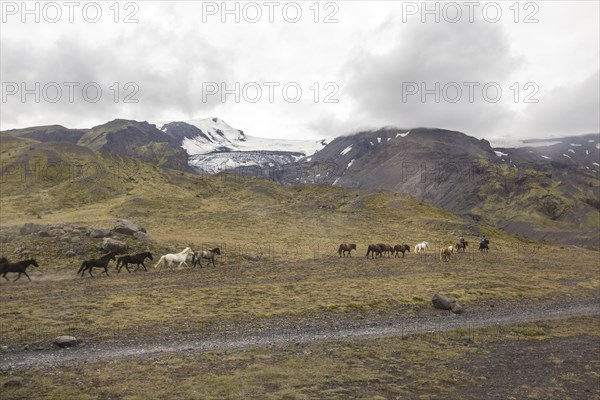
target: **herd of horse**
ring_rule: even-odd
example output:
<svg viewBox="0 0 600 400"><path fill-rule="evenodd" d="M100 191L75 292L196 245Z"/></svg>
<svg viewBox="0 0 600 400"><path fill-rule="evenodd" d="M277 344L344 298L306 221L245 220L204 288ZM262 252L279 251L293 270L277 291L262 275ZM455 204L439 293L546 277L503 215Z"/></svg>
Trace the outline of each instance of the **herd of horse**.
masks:
<svg viewBox="0 0 600 400"><path fill-rule="evenodd" d="M406 244L392 246L384 243L379 243L375 244L369 244L367 247L366 257L371 256L372 259L382 257L386 255L390 258L392 254L396 257L400 257L399 254L402 253L402 258L404 258L406 252L410 252L410 246ZM442 246L440 249L440 261L449 261L450 255L456 252L465 252L469 244L468 241L461 240L453 246ZM357 250L356 244L352 243L350 244L340 244L338 251L339 257L351 257L351 250ZM429 243L424 241L414 246L416 254L424 254L429 247ZM485 239L480 242L479 250L483 253L487 253L489 249L489 239Z"/></svg>
<svg viewBox="0 0 600 400"><path fill-rule="evenodd" d="M117 257L115 253L111 252L97 259L91 259L83 261L77 273L84 277L86 270L93 279L92 269L97 268L101 269L108 276L108 266L111 261L116 261L116 269L118 274L123 267L131 274L130 265L135 267L134 272L142 268L146 271L148 270L145 264L146 259L154 260L151 252L145 252ZM221 255L220 247L198 252L193 251L189 246L182 251L178 253L162 255L154 267L161 270L163 266L171 267L174 263L178 263L177 267L184 265L189 267L186 261L190 254L192 255L192 268L198 266L203 267L202 260L206 260L216 268L215 255ZM384 243L368 244L366 257L379 258L385 255L399 257L401 252L404 259L406 252L410 252L410 246L406 244L398 244L394 246ZM11 263L4 257L0 257L0 275L8 281L7 273L18 273L17 280L24 274L31 281L26 271L29 266L40 267L34 258ZM440 247L440 260L447 261L454 252L465 251L468 246L468 241L461 241L454 246ZM351 257L352 250L357 251L356 243L350 244L341 244L338 249L339 257ZM429 247L429 242L422 242L414 246L416 254L424 254ZM480 242L479 251L487 253L489 247L489 240L485 239Z"/></svg>
<svg viewBox="0 0 600 400"><path fill-rule="evenodd" d="M116 268L118 274L124 266L129 273L133 272L128 267L135 265L134 272L141 268L148 272L148 270L145 264L146 259L154 260L151 252L144 252L132 255L126 255L117 257L113 251L101 257L83 261L77 273L84 277L86 270L93 279L92 269L96 268L101 269L108 276L108 268L110 261L116 261ZM174 254L167 254L161 257L155 267L161 269L163 265L171 266L175 262L179 262L178 266L185 265L189 267L186 261L190 253L192 254L192 267L198 266L203 267L202 260L206 260L216 268L215 255L221 255L220 248L217 247L207 251L194 252L189 246L181 252ZM5 257L0 257L0 275L8 281L7 273L18 273L18 277L12 281L18 280L24 274L31 282L31 279L25 270L30 266L39 267L38 263L33 259L24 260L12 263L8 261Z"/></svg>

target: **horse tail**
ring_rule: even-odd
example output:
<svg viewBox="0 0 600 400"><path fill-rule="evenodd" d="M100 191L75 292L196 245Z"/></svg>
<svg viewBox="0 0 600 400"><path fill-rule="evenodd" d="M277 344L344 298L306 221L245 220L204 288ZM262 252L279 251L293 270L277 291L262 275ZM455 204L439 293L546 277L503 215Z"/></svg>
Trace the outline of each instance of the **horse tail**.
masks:
<svg viewBox="0 0 600 400"><path fill-rule="evenodd" d="M338 249L338 253L341 257L341 255L343 249L343 245L340 245Z"/></svg>
<svg viewBox="0 0 600 400"><path fill-rule="evenodd" d="M87 262L88 261L83 261L81 266L77 273L79 274L79 273L83 271L85 266L86 266Z"/></svg>
<svg viewBox="0 0 600 400"><path fill-rule="evenodd" d="M165 255L161 256L159 260L155 266L153 267L156 268L164 262L164 260L165 256L163 256Z"/></svg>
<svg viewBox="0 0 600 400"><path fill-rule="evenodd" d="M192 266L196 265L195 264L196 256L196 252L193 252L192 261Z"/></svg>

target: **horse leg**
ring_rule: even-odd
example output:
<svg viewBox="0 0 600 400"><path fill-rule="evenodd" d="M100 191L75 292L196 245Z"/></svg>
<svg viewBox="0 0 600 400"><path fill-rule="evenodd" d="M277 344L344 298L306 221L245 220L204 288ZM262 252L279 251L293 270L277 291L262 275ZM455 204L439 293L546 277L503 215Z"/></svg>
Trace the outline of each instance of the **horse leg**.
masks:
<svg viewBox="0 0 600 400"><path fill-rule="evenodd" d="M17 278L12 281L15 282L21 277L22 272L19 272Z"/></svg>
<svg viewBox="0 0 600 400"><path fill-rule="evenodd" d="M4 272L2 275L4 278L4 280L5 278L8 282L9 280L6 275L7 275L7 272Z"/></svg>
<svg viewBox="0 0 600 400"><path fill-rule="evenodd" d="M215 262L215 260L213 256L211 259L213 266L214 267L216 267Z"/></svg>
<svg viewBox="0 0 600 400"><path fill-rule="evenodd" d="M23 274L25 274L25 276L30 280L28 281L32 281L28 274L27 275L26 271L23 271Z"/></svg>
<svg viewBox="0 0 600 400"><path fill-rule="evenodd" d="M90 267L87 269L89 274L93 279L94 277L92 273L92 271L93 267Z"/></svg>
<svg viewBox="0 0 600 400"><path fill-rule="evenodd" d="M146 267L142 261L141 266L143 267L146 273L148 271ZM136 272L139 268L139 263L138 266L136 269Z"/></svg>
<svg viewBox="0 0 600 400"><path fill-rule="evenodd" d="M104 271L107 276L109 276L108 271L108 266L104 266Z"/></svg>

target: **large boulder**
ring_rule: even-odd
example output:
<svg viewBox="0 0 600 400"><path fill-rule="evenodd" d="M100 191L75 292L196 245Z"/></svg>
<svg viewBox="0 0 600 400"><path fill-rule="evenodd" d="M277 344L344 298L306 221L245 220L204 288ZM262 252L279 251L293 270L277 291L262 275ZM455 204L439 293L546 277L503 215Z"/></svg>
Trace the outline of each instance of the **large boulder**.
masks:
<svg viewBox="0 0 600 400"><path fill-rule="evenodd" d="M74 346L78 344L78 341L76 337L70 336L65 335L63 336L59 336L55 338L54 343L58 346L63 348L70 347Z"/></svg>
<svg viewBox="0 0 600 400"><path fill-rule="evenodd" d="M123 253L127 252L128 246L126 243L110 238L104 238L100 247L100 249L105 251L108 252L112 252L116 254Z"/></svg>
<svg viewBox="0 0 600 400"><path fill-rule="evenodd" d="M432 299L432 303L435 308L445 310L449 310L453 312L458 314L463 312L463 309L461 305L453 299L439 294L435 294Z"/></svg>
<svg viewBox="0 0 600 400"><path fill-rule="evenodd" d="M118 219L113 230L113 232L129 235L133 235L137 232L141 232L146 233L145 229L130 221L125 219Z"/></svg>

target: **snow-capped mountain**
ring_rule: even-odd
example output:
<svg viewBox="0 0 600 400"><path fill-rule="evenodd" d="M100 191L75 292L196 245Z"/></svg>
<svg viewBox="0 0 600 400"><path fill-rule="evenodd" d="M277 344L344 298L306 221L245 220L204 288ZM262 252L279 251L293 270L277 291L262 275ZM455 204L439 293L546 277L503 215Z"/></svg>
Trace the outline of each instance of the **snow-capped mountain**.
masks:
<svg viewBox="0 0 600 400"><path fill-rule="evenodd" d="M254 166L263 169L272 169L311 155L323 148L328 143L324 141L273 139L262 138L246 135L243 131L232 127L218 117L201 119L156 123L164 133L181 141L181 146L187 153L189 157L189 165L198 172L213 174L223 171Z"/></svg>

